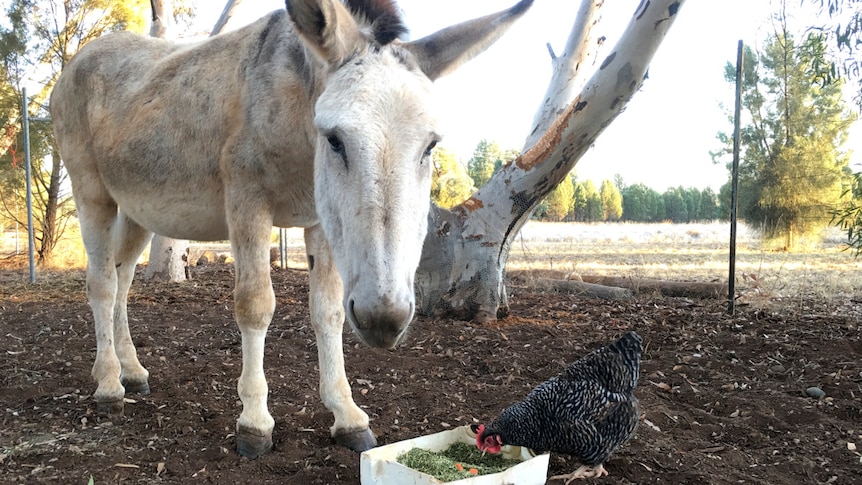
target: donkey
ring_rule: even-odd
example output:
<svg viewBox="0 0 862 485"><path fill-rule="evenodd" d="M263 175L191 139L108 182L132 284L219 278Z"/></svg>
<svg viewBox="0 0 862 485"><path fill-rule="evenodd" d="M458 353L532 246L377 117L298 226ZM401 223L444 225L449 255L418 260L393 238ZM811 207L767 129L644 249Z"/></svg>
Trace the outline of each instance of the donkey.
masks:
<svg viewBox="0 0 862 485"><path fill-rule="evenodd" d="M377 348L394 348L403 337L414 314L413 282L427 228L432 150L441 137L432 97L432 82L488 48L533 2L524 0L505 11L468 21L414 41L402 40L407 31L393 0L287 0L285 10L275 11L247 27L188 46L122 32L91 41L69 62L53 90L50 102L57 144L70 176L88 260L86 283L88 299L94 315L97 349L92 374L98 385L94 395L100 413L122 414L124 393L149 393L148 372L140 363L130 335L126 307L136 261L154 233L181 239L230 241L235 257L234 313L242 338L242 369L237 386L243 409L235 428L238 453L255 458L271 449L274 421L267 408L268 388L263 369L264 340L276 304L268 267L271 227L304 227L310 285L310 312L318 349L321 399L334 416L331 434L337 443L361 452L377 445L366 414L354 403L344 369L342 330L345 318L363 342Z"/></svg>

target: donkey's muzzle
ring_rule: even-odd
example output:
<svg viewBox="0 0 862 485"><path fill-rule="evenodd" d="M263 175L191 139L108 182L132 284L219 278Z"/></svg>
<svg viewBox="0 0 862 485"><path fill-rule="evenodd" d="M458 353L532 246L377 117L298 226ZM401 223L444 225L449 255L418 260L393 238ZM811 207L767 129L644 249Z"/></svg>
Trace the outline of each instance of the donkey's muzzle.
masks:
<svg viewBox="0 0 862 485"><path fill-rule="evenodd" d="M413 317L414 305L412 301L394 303L390 300L385 298L371 304L350 299L347 306L347 316L356 333L365 344L376 348L391 349L397 345L405 333Z"/></svg>

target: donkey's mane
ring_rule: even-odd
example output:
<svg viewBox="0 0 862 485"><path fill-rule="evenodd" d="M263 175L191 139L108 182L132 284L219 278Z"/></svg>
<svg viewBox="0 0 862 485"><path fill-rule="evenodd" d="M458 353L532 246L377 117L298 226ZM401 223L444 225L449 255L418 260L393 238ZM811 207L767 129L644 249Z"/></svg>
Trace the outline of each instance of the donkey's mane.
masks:
<svg viewBox="0 0 862 485"><path fill-rule="evenodd" d="M346 7L356 16L361 18L370 26L373 33L374 40L381 45L386 45L407 34L408 30L403 21L400 10L394 0L345 0Z"/></svg>

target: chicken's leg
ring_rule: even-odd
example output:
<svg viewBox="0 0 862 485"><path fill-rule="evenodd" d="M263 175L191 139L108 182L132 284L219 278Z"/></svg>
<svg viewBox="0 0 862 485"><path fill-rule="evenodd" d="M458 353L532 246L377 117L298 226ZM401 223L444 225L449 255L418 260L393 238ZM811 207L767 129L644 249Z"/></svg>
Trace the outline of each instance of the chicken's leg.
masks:
<svg viewBox="0 0 862 485"><path fill-rule="evenodd" d="M550 480L566 480L565 485L567 485L575 479L596 478L609 475L603 466L603 464L599 464L594 467L586 465L582 465L576 470L570 474L566 475L558 475L550 477Z"/></svg>

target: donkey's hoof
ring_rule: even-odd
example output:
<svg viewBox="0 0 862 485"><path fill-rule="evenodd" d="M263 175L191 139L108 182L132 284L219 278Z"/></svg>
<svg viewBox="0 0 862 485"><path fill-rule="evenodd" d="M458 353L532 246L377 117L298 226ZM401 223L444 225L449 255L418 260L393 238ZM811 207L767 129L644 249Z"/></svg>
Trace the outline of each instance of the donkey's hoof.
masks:
<svg viewBox="0 0 862 485"><path fill-rule="evenodd" d="M124 415L124 402L121 398L119 401L97 401L96 403L97 413L111 417L120 416Z"/></svg>
<svg viewBox="0 0 862 485"><path fill-rule="evenodd" d="M334 436L335 441L338 445L346 447L357 452L363 452L377 446L377 442L375 437L370 428L364 428L364 429L353 431L337 432Z"/></svg>
<svg viewBox="0 0 862 485"><path fill-rule="evenodd" d="M123 381L122 384L124 388L126 393L132 393L140 395L150 395L150 388L147 381L133 381Z"/></svg>
<svg viewBox="0 0 862 485"><path fill-rule="evenodd" d="M236 437L237 445L237 451L240 455L250 459L255 459L268 452L273 448L272 436L271 431L269 434L262 436L253 432L249 429L241 427L237 429Z"/></svg>

